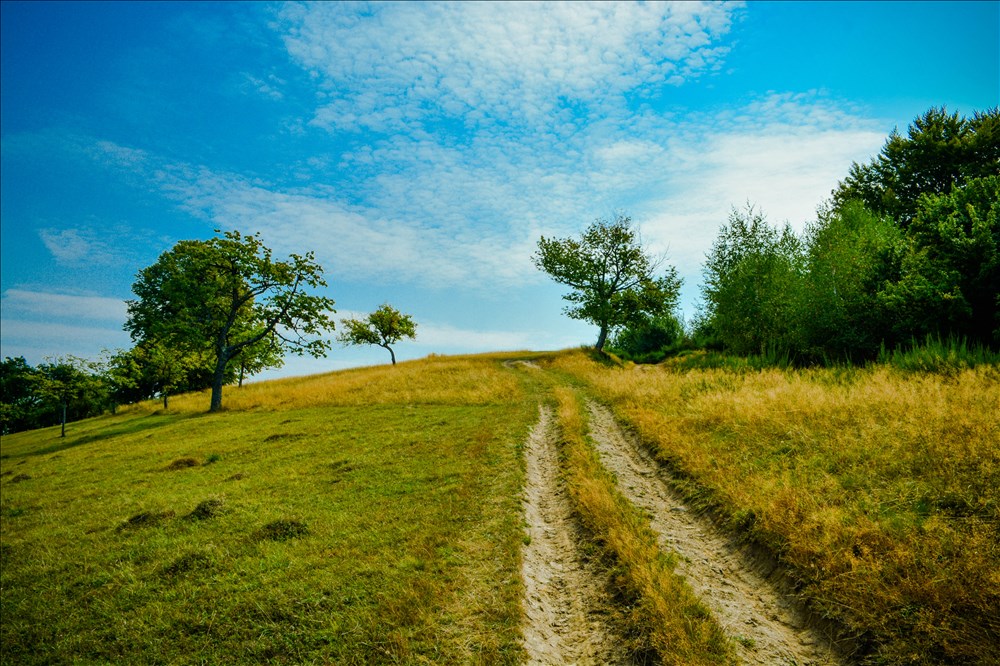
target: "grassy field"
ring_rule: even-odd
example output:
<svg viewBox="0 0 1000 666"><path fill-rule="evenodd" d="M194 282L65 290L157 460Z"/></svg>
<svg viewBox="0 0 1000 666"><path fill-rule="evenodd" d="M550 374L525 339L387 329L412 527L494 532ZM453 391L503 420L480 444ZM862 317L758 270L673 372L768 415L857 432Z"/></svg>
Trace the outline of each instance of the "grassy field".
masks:
<svg viewBox="0 0 1000 666"><path fill-rule="evenodd" d="M493 362L438 359L391 368L377 368L228 390L226 413L205 415L205 396L177 397L166 414L149 404L118 415L70 425L66 441L53 429L5 437L2 446L2 655L4 663L518 663L521 584L517 574L522 530L519 496L523 476L519 447L537 414L537 402L523 391L516 374Z"/></svg>
<svg viewBox="0 0 1000 666"><path fill-rule="evenodd" d="M681 490L728 526L769 549L787 566L816 610L840 623L857 641L868 662L884 664L1000 664L1000 372L995 365L940 375L873 369L728 371L599 364L582 352L448 357L226 389L226 412L206 415L207 395L174 396L167 412L154 402L70 426L64 440L55 428L4 437L0 446L0 659L5 663L520 663L523 442L538 414L539 400L558 405L567 469L584 520L606 545L615 529L629 526L635 541L617 554L624 584L636 595L637 625L669 661L667 620L649 619L657 603L683 625L693 605L678 595L677 612L653 598L665 585L646 585L642 566L669 581L669 561L648 549L649 539L585 447L578 397L590 394L611 406L681 479ZM702 662L725 660L710 620L687 637ZM531 357L546 371L526 372L504 366L503 360Z"/></svg>
<svg viewBox="0 0 1000 666"><path fill-rule="evenodd" d="M1000 664L1000 435L1000 370L994 365L943 375L899 372L888 368L744 371L700 370L672 371L669 366L612 368L576 353L560 357L552 367L579 380L602 399L654 449L663 462L686 478L681 489L736 530L776 553L801 583L801 592L819 612L842 623L876 664Z"/></svg>

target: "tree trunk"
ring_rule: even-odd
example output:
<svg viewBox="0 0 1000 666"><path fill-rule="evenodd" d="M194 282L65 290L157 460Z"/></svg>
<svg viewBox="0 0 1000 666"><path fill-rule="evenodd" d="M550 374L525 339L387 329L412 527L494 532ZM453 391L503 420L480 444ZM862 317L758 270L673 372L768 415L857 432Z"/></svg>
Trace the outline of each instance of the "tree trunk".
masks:
<svg viewBox="0 0 1000 666"><path fill-rule="evenodd" d="M390 353L391 357L392 365L396 365L396 358L394 352L391 347L390 348L387 344L386 348Z"/></svg>
<svg viewBox="0 0 1000 666"><path fill-rule="evenodd" d="M598 352L603 351L603 348L607 340L608 334L608 324L601 324L599 336L597 343L596 342L595 348Z"/></svg>
<svg viewBox="0 0 1000 666"><path fill-rule="evenodd" d="M229 359L225 354L220 354L218 358L212 382L211 395L211 400L209 412L217 412L222 410L222 393L225 377L225 372Z"/></svg>
<svg viewBox="0 0 1000 666"><path fill-rule="evenodd" d="M168 394L165 390L163 393L163 404L164 410L168 410Z"/></svg>
<svg viewBox="0 0 1000 666"><path fill-rule="evenodd" d="M67 401L63 400L62 405L61 433L60 437L65 439L66 433L67 409Z"/></svg>

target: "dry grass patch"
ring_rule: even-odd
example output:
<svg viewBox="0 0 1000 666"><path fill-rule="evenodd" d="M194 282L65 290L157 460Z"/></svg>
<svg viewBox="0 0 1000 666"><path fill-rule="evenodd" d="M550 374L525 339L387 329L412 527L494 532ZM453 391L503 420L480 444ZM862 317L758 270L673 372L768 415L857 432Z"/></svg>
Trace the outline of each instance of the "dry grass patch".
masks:
<svg viewBox="0 0 1000 666"><path fill-rule="evenodd" d="M585 381L656 450L662 460L692 480L684 490L723 515L730 525L772 549L792 568L814 608L844 624L867 648L871 659L888 664L1000 663L1000 540L1000 372L992 365L948 375L902 373L891 369L734 372L707 370L678 373L663 369L607 368L579 354L559 358L553 366Z"/></svg>

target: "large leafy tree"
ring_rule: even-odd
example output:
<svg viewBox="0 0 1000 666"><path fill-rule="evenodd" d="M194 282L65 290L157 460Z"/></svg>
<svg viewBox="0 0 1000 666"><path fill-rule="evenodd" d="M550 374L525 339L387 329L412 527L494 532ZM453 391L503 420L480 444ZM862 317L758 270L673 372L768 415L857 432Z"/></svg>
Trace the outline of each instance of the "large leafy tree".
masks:
<svg viewBox="0 0 1000 666"><path fill-rule="evenodd" d="M610 332L627 325L642 322L672 311L676 307L681 283L675 268L669 266L659 278L655 274L662 263L647 252L630 217L620 214L613 220L598 218L577 238L540 238L533 260L536 266L547 273L557 282L571 287L572 291L563 297L571 303L565 310L569 317L590 322L600 327L596 349L602 351Z"/></svg>
<svg viewBox="0 0 1000 666"><path fill-rule="evenodd" d="M883 342L895 343L891 314L878 299L879 290L899 277L901 260L906 250L905 236L888 216L874 214L859 201L851 201L838 208L821 209L818 221L808 227L804 238L806 257L806 277L801 294L798 316L804 355L812 360L845 359L863 360L873 358Z"/></svg>
<svg viewBox="0 0 1000 666"><path fill-rule="evenodd" d="M343 330L337 338L341 343L347 345L375 345L383 348L390 352L392 364L396 365L396 357L392 345L405 338L414 339L416 335L416 326L410 315L403 314L388 304L384 304L364 319L348 318L341 321Z"/></svg>
<svg viewBox="0 0 1000 666"><path fill-rule="evenodd" d="M976 113L970 118L961 117L956 113L949 114L944 108L933 108L914 120L905 136L893 130L878 156L867 164L853 163L847 177L834 192L834 202L838 206L851 200L859 199L874 213L891 216L902 228L906 229L917 214L922 196L948 195L953 187L972 179L996 175L1000 170L1000 111L996 108Z"/></svg>
<svg viewBox="0 0 1000 666"><path fill-rule="evenodd" d="M728 224L723 225L707 259L702 290L705 311L703 315L711 329L726 349L739 354L762 354L769 351L789 351L796 347L795 307L802 287L803 261L801 244L787 224L783 229L772 228L758 209L748 205L744 211L733 209Z"/></svg>
<svg viewBox="0 0 1000 666"><path fill-rule="evenodd" d="M317 336L335 326L331 317L334 300L308 292L326 285L321 268L310 253L303 256L292 254L287 260L277 261L258 235L245 235L232 231L206 241L193 240L181 241L138 274L133 290L137 298L128 302L129 317L125 327L136 342L149 341L190 354L208 352L212 361L210 412L222 409L222 390L234 362L246 351L258 349L264 339L283 351L320 357L329 349L329 342Z"/></svg>

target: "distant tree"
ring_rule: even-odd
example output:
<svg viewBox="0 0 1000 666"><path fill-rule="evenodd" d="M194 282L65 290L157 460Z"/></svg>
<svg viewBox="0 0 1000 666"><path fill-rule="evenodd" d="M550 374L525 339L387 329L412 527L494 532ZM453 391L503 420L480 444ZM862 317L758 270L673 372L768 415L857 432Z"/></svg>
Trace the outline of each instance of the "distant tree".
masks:
<svg viewBox="0 0 1000 666"><path fill-rule="evenodd" d="M654 275L662 262L649 255L643 246L637 230L628 216L620 214L612 221L599 218L586 229L579 238L540 238L533 262L557 282L574 289L563 297L572 304L564 310L569 317L590 322L600 327L596 349L602 351L611 332L620 327L670 312L676 307L681 281L673 267L669 267L661 278Z"/></svg>
<svg viewBox="0 0 1000 666"><path fill-rule="evenodd" d="M232 231L206 241L182 241L160 256L156 263L140 271L133 286L137 299L128 302L129 317L125 327L136 342L149 341L190 354L208 353L212 360L210 412L221 410L223 385L241 353L254 348L267 338L283 351L322 357L329 348L329 343L321 338L307 338L335 326L328 313L332 313L333 299L306 293L307 289L325 286L322 268L314 262L312 252L302 256L293 253L285 262L272 260L272 251L261 243L259 235L245 235Z"/></svg>
<svg viewBox="0 0 1000 666"><path fill-rule="evenodd" d="M254 345L242 349L234 362L235 366L234 370L238 387L242 387L245 378L259 373L268 368L278 368L283 366L284 360L281 345L276 342L273 334L263 338Z"/></svg>
<svg viewBox="0 0 1000 666"><path fill-rule="evenodd" d="M35 389L37 385L37 371L27 363L24 357L6 357L0 365L0 433L7 434L38 427L37 419L40 406L40 397Z"/></svg>
<svg viewBox="0 0 1000 666"><path fill-rule="evenodd" d="M923 196L909 228L910 245L903 260L899 279L888 283L880 290L879 300L890 312L895 329L903 336L921 338L929 334L948 335L964 338L986 345L1000 346L1000 176L970 179L946 194Z"/></svg>
<svg viewBox="0 0 1000 666"><path fill-rule="evenodd" d="M344 330L339 334L338 339L343 345L374 345L379 346L389 351L393 365L397 364L394 351L391 346L404 338L415 339L416 333L416 325L410 316L402 313L387 304L384 304L364 319L349 318L341 320L341 324Z"/></svg>
<svg viewBox="0 0 1000 666"><path fill-rule="evenodd" d="M633 323L623 328L614 335L609 342L610 349L623 358L641 363L658 362L677 349L684 343L685 335L684 325L678 316L673 313L665 313L641 322Z"/></svg>
<svg viewBox="0 0 1000 666"><path fill-rule="evenodd" d="M106 400L106 385L102 378L102 374L94 363L72 356L66 356L38 366L34 379L37 393L40 399L58 405L61 427L61 437L65 437L70 408L74 408L75 418L83 418L102 413Z"/></svg>

